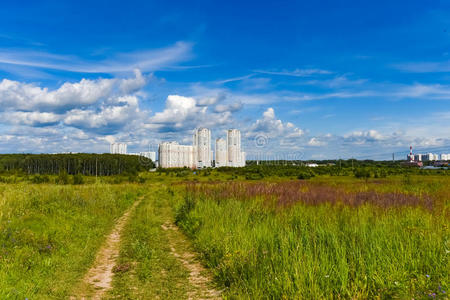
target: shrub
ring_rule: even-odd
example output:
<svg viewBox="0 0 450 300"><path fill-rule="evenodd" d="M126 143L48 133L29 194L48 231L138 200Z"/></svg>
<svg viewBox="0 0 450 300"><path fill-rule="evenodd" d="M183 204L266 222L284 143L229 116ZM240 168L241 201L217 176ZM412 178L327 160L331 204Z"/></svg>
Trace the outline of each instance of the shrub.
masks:
<svg viewBox="0 0 450 300"><path fill-rule="evenodd" d="M64 170L63 172L62 170L58 176L57 181L58 184L68 184L69 182L69 178L68 173Z"/></svg>
<svg viewBox="0 0 450 300"><path fill-rule="evenodd" d="M354 171L354 175L356 178L360 178L367 179L371 177L371 173L368 169L364 168L359 168Z"/></svg>
<svg viewBox="0 0 450 300"><path fill-rule="evenodd" d="M244 177L248 180L260 180L264 178L264 175L261 173L252 173L248 174Z"/></svg>
<svg viewBox="0 0 450 300"><path fill-rule="evenodd" d="M297 177L297 179L303 180L304 179L309 179L313 176L311 174L306 172L304 172L300 173Z"/></svg>
<svg viewBox="0 0 450 300"><path fill-rule="evenodd" d="M79 173L73 176L73 183L76 185L83 184L84 182L83 176Z"/></svg>
<svg viewBox="0 0 450 300"><path fill-rule="evenodd" d="M37 175L33 177L31 181L36 184L47 183L51 180L50 179L48 175Z"/></svg>

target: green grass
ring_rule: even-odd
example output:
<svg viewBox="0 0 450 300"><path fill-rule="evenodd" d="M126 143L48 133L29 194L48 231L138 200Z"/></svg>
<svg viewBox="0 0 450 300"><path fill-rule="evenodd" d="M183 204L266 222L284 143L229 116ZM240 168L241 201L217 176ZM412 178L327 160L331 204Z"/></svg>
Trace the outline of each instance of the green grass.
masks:
<svg viewBox="0 0 450 300"><path fill-rule="evenodd" d="M122 214L132 203L139 192L136 185L103 185L61 186L50 184L43 184L39 185L23 183L19 184L0 184L0 299L59 299L67 297L74 285L78 282L94 260L96 251L104 239L105 235L112 227L116 218Z"/></svg>
<svg viewBox="0 0 450 300"><path fill-rule="evenodd" d="M260 182L213 171L207 176L195 175L189 170L183 177L173 173L145 173L138 175L146 184L130 184L125 177L84 177L85 185L30 184L30 179L11 177L8 184L0 184L0 299L60 299L68 297L91 265L97 251L117 219L140 195L144 196L124 229L118 266L113 281L113 288L105 298L152 299L185 299L192 293L188 271L172 253L171 246L181 252L192 250L179 233L164 231L161 225L175 220L200 254L203 262L213 272L215 281L224 292L224 298L265 299L379 298L422 299L434 294L445 299L444 289L449 294L450 226L449 222L450 178L446 176L421 175L399 176L364 180L351 177L322 175L314 177L301 191L292 191L284 178L266 178ZM420 204L401 206L378 206L376 201L358 205L343 201L332 204L329 198L332 190L341 190L340 197L353 193L363 193L368 196L399 193L413 199L431 196L433 207ZM185 186L189 181L208 188L195 194L186 193ZM253 184L283 188L261 189L262 194L257 194ZM315 197L307 204L300 199L309 192ZM241 189L228 193L236 184L242 184ZM313 192L327 192L322 196Z"/></svg>
<svg viewBox="0 0 450 300"><path fill-rule="evenodd" d="M144 198L131 217L123 235L119 261L118 266L130 266L130 269L123 272L117 272L113 283L113 289L107 296L111 298L140 299L186 299L186 294L188 290L188 272L182 265L171 253L171 244L169 240L168 232L162 229L162 224L173 221L172 199L163 186L159 185L150 185Z"/></svg>
<svg viewBox="0 0 450 300"><path fill-rule="evenodd" d="M430 192L434 195L435 207L432 211L420 206L411 206L383 208L372 204L356 206L323 203L315 205L305 205L300 200L289 206L280 206L275 195L263 195L245 198L234 196L221 198L220 193L211 192L187 194L184 203L178 209L177 222L191 238L207 265L213 270L216 280L226 288L225 296L232 298L306 299L343 298L363 299L372 298L387 299L398 298L402 299L423 298L435 293L440 297L445 297L444 291L449 292L449 254L450 246L448 180L430 182L414 187L407 183L385 180L366 183L353 179L342 179L338 186L346 190L375 190L381 192L398 191L407 194L421 194ZM322 179L317 184L336 184L332 180ZM215 185L208 185L207 190L215 189ZM221 185L221 189L227 189L230 185Z"/></svg>

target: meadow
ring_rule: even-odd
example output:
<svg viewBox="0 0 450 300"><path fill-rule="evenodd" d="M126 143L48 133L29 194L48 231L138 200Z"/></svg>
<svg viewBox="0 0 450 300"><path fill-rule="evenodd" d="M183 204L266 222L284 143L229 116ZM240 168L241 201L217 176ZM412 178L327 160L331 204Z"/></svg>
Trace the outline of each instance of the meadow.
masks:
<svg viewBox="0 0 450 300"><path fill-rule="evenodd" d="M98 248L103 241L105 235L112 227L116 218L121 215L126 208L130 206L140 192L136 185L114 186L101 184L97 185L77 185L33 184L23 182L16 184L0 184L0 299L60 299L65 298L70 294L73 287L91 264Z"/></svg>
<svg viewBox="0 0 450 300"><path fill-rule="evenodd" d="M407 170L405 174L390 174L388 170L373 169L372 174L387 174L382 176L348 176L348 169L339 174L322 170L311 171L300 168L259 168L190 171L184 169L109 176L55 175L3 174L0 186L0 299L58 299L71 297L79 287L81 280L93 263L97 252L119 217L139 199L139 203L124 229L111 288L103 298L154 299L201 299L204 285L196 285L183 257L195 254L195 260L202 264L210 275L212 290L221 291L224 299L417 299L428 298L447 299L449 285L450 225L449 219L450 177L444 172L425 173Z"/></svg>
<svg viewBox="0 0 450 300"><path fill-rule="evenodd" d="M177 212L177 223L193 241L196 248L209 268L213 270L216 280L226 288L225 295L231 298L268 299L376 299L441 297L445 299L449 286L449 232L449 204L450 194L448 177L436 177L428 178L417 176L406 180L398 177L380 180L363 181L350 178L317 178L313 181L247 182L193 184L186 186L184 199Z"/></svg>

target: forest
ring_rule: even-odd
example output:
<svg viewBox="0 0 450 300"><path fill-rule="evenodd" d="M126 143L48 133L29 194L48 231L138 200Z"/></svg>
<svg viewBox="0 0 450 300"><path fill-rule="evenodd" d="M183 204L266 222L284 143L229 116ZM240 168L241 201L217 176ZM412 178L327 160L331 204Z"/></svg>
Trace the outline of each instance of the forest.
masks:
<svg viewBox="0 0 450 300"><path fill-rule="evenodd" d="M71 175L80 174L90 176L106 176L122 174L134 174L154 168L155 164L151 160L141 156L131 155L109 154L91 154L81 153L79 154L4 154L0 155L0 172L21 172L28 175L35 174L39 174L56 175L65 172Z"/></svg>

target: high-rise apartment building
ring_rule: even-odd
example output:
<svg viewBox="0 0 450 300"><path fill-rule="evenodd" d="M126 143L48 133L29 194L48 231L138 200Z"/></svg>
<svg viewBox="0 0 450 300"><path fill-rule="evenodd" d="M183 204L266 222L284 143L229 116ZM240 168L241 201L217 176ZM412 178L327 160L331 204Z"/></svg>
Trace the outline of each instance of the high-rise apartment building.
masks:
<svg viewBox="0 0 450 300"><path fill-rule="evenodd" d="M152 151L146 151L144 152L140 152L139 155L148 159L152 160L154 163L156 160L156 153Z"/></svg>
<svg viewBox="0 0 450 300"><path fill-rule="evenodd" d="M164 142L159 145L158 155L159 153L159 167L164 168L185 167L194 168L196 167L194 146L180 145L176 142Z"/></svg>
<svg viewBox="0 0 450 300"><path fill-rule="evenodd" d="M110 146L110 153L113 154L127 154L127 145L126 143L122 143L118 142L119 143L111 143Z"/></svg>
<svg viewBox="0 0 450 300"><path fill-rule="evenodd" d="M193 146L180 145L175 142L164 142L159 145L158 156L159 166L163 168L181 167L198 168L206 168L212 166L213 157L213 152L211 148L211 131L206 128L200 128L195 130L193 137ZM240 167L245 166L245 153L241 151L241 135L239 130L235 129L228 130L226 139L220 138L216 140L215 149L215 166L218 167L228 166L233 167Z"/></svg>
<svg viewBox="0 0 450 300"><path fill-rule="evenodd" d="M206 128L200 128L195 130L193 137L193 142L194 150L196 153L196 158L197 168L204 168L212 166L212 161L211 138L211 131Z"/></svg>
<svg viewBox="0 0 450 300"><path fill-rule="evenodd" d="M220 167L227 166L227 144L225 139L221 138L217 139L216 138L215 153L215 167Z"/></svg>
<svg viewBox="0 0 450 300"><path fill-rule="evenodd" d="M231 129L227 130L227 136L226 140L227 144L227 165L231 167L240 167L245 166L245 153L241 152L241 134L239 130L235 129Z"/></svg>

